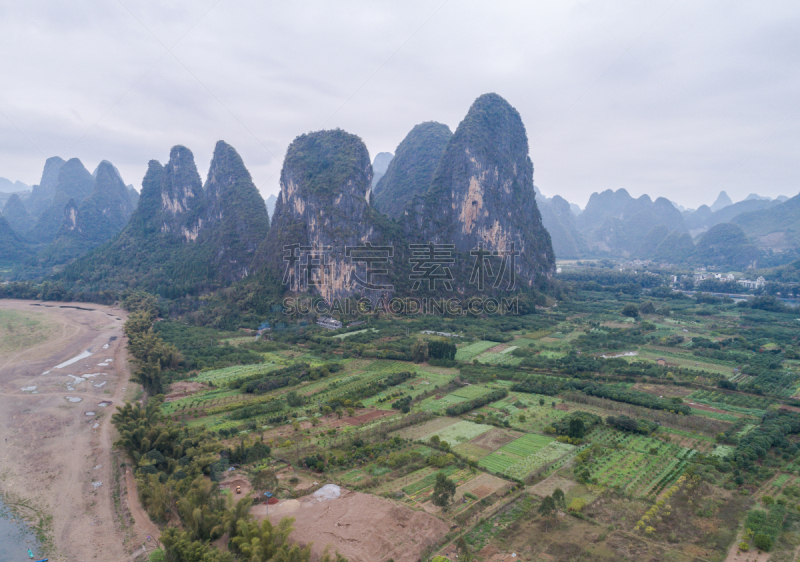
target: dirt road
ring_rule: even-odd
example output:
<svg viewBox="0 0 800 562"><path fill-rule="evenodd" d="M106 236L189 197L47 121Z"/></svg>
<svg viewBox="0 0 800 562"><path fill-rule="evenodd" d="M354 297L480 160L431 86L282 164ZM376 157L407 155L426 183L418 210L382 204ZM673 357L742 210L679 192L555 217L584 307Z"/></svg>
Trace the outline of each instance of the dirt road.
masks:
<svg viewBox="0 0 800 562"><path fill-rule="evenodd" d="M52 544L48 554L51 561L129 560L131 552L157 531L135 504L126 515L125 504L137 502L118 459L112 455L113 427L110 422L111 415L134 390L128 382L129 372L122 328L126 317L123 310L91 304L0 300L0 338L8 342L0 350L0 492L23 512L36 515Z"/></svg>

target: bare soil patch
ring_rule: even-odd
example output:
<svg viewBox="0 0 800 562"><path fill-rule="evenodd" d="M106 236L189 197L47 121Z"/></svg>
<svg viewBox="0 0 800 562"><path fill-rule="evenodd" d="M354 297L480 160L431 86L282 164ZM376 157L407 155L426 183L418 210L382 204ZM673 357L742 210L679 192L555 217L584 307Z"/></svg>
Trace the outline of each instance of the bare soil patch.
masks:
<svg viewBox="0 0 800 562"><path fill-rule="evenodd" d="M313 543L312 549L313 559L319 557L328 545L332 551L337 551L353 562L368 562L383 561L392 558L397 562L416 562L425 548L441 539L449 531L449 525L435 516L399 505L391 501L366 494L341 489L341 497L322 501L311 495L297 500L284 500L275 505L269 507L269 519L276 525L283 516L295 517L294 530L289 538L302 544ZM266 518L266 505L254 506L251 513L260 519Z"/></svg>
<svg viewBox="0 0 800 562"><path fill-rule="evenodd" d="M178 381L171 385L169 394L166 395L165 402L168 402L194 394L208 389L208 386L203 383L188 381Z"/></svg>
<svg viewBox="0 0 800 562"><path fill-rule="evenodd" d="M497 449L519 437L520 437L521 433L506 429L495 428L469 441L471 443L489 451L493 451Z"/></svg>
<svg viewBox="0 0 800 562"><path fill-rule="evenodd" d="M444 417L439 417L423 424L417 425L402 429L394 433L394 434L407 439L418 440L423 438L431 434L442 430L460 421L456 418Z"/></svg>
<svg viewBox="0 0 800 562"><path fill-rule="evenodd" d="M377 419L394 415L397 411L381 410L377 409L352 417L345 418L344 421L351 426L356 426L373 421Z"/></svg>
<svg viewBox="0 0 800 562"><path fill-rule="evenodd" d="M677 386L665 385L657 385L641 383L637 383L631 388L637 390L658 396L673 397L684 397L692 393L694 389Z"/></svg>
<svg viewBox="0 0 800 562"><path fill-rule="evenodd" d="M147 534L156 536L159 530L140 517L136 495L112 458L113 429L110 423L111 416L134 386L128 382L129 371L122 327L126 316L123 311L105 306L57 305L28 301L0 300L0 309L47 324L50 329L10 351L0 350L0 437L4 447L0 451L0 491L30 505L42 517L53 517L49 534L54 549L48 553L51 562L96 559L126 560L132 549L146 543ZM121 508L130 507L130 515L122 518L111 496L119 478Z"/></svg>
<svg viewBox="0 0 800 562"><path fill-rule="evenodd" d="M510 484L501 478L488 474L484 473L458 488L454 497L455 503L462 499L465 492L469 492L477 496L481 499L493 493L499 489Z"/></svg>
<svg viewBox="0 0 800 562"><path fill-rule="evenodd" d="M565 494L578 484L576 482L558 476L554 474L536 485L530 488L533 493L540 497L544 497L550 495L559 487Z"/></svg>

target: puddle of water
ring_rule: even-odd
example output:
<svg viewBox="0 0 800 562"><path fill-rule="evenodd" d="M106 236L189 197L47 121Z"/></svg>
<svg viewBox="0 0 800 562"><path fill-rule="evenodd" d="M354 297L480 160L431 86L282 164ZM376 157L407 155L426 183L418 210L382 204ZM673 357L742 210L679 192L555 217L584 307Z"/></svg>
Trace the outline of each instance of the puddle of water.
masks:
<svg viewBox="0 0 800 562"><path fill-rule="evenodd" d="M29 387L25 387L21 388L21 391L25 392L29 392L34 391L37 389L37 386L27 386Z"/></svg>
<svg viewBox="0 0 800 562"><path fill-rule="evenodd" d="M98 404L101 407L106 407L112 404L112 402L110 401L103 401Z"/></svg>
<svg viewBox="0 0 800 562"><path fill-rule="evenodd" d="M71 397L67 396L69 397L65 397L69 402L73 403L77 403L82 401L82 398L78 397Z"/></svg>
<svg viewBox="0 0 800 562"><path fill-rule="evenodd" d="M92 385L96 388L101 388L108 383L106 382L108 381L104 381L101 383Z"/></svg>
<svg viewBox="0 0 800 562"><path fill-rule="evenodd" d="M84 414L87 416L95 416L95 412L91 411L89 411Z"/></svg>
<svg viewBox="0 0 800 562"><path fill-rule="evenodd" d="M33 534L27 526L19 520L14 518L10 511L0 499L0 562L12 562L25 559L28 560L28 549L32 550L37 560L41 558L42 553L38 544Z"/></svg>
<svg viewBox="0 0 800 562"><path fill-rule="evenodd" d="M102 486L102 482L100 481L96 481L92 482L92 487L95 489L97 489Z"/></svg>
<svg viewBox="0 0 800 562"><path fill-rule="evenodd" d="M54 367L56 369L61 369L65 367L75 363L85 358L89 357L93 355L90 351L86 350L80 354Z"/></svg>
<svg viewBox="0 0 800 562"><path fill-rule="evenodd" d="M92 427L94 429L98 428L100 425L99 423L95 423Z"/></svg>
<svg viewBox="0 0 800 562"><path fill-rule="evenodd" d="M108 349L109 348L109 344L105 344L101 347L104 349Z"/></svg>
<svg viewBox="0 0 800 562"><path fill-rule="evenodd" d="M87 379L73 375L67 375L67 376L72 378L75 380L70 384L74 385L79 384L83 382Z"/></svg>
<svg viewBox="0 0 800 562"><path fill-rule="evenodd" d="M107 373L95 373L91 374L83 374L82 377L85 378L91 378L99 376L107 376Z"/></svg>

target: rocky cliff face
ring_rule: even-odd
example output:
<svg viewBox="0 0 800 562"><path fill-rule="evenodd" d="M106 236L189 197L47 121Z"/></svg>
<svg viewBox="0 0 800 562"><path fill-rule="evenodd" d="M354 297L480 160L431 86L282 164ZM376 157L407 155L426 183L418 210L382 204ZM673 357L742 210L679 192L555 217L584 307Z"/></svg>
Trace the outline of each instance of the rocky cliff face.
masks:
<svg viewBox="0 0 800 562"><path fill-rule="evenodd" d="M100 252L83 257L66 269L65 279L79 283L86 278L103 278L108 287L125 287L133 280L134 284L171 297L181 296L198 287L213 288L247 276L256 249L266 236L269 226L265 205L241 159L234 149L222 141L216 145L205 188L202 183L191 151L183 146L172 147L168 164L162 166L158 161L150 161L137 205L124 229L114 241ZM130 202L129 190L110 166L98 171L98 183L105 177L114 180L114 193ZM78 225L83 210L82 206L78 213Z"/></svg>
<svg viewBox="0 0 800 562"><path fill-rule="evenodd" d="M28 200L28 208L29 212L32 216L37 218L50 204L53 200L60 170L65 163L63 159L59 157L51 157L46 160L41 179L38 185L32 186L32 192Z"/></svg>
<svg viewBox="0 0 800 562"><path fill-rule="evenodd" d="M239 154L225 142L219 141L216 146L204 189L205 200L204 215L198 223L202 226L198 232L198 246L209 248L208 261L216 267L221 278L233 280L246 276L256 250L265 239L269 230L269 219L264 201L254 184Z"/></svg>
<svg viewBox="0 0 800 562"><path fill-rule="evenodd" d="M31 238L38 242L52 242L58 234L63 218L64 208L72 198L78 205L91 195L94 183L94 179L78 158L73 158L62 165L58 172L58 179L55 186L52 201L42 213L30 234Z"/></svg>
<svg viewBox="0 0 800 562"><path fill-rule="evenodd" d="M181 146L176 146L171 149L169 161L164 168L159 190L160 204L158 215L160 222L160 229L162 233L182 238L186 241L195 240L203 223L203 213L204 201L202 183L195 164L192 153L188 148Z"/></svg>
<svg viewBox="0 0 800 562"><path fill-rule="evenodd" d="M453 244L463 254L480 247L489 252L519 252L516 260L516 286L533 286L541 277L548 277L554 273L555 260L550 237L543 225L536 202L533 184L533 165L528 155L528 143L524 125L517 111L498 94L486 94L476 100L450 140L438 164L430 190L415 208L410 230L420 232L422 239Z"/></svg>
<svg viewBox="0 0 800 562"><path fill-rule="evenodd" d="M70 199L63 209L62 223L57 238L53 244L42 253L42 259L51 264L62 263L77 257L114 238L127 224L133 210L128 190L115 167L107 161L102 161L95 172L94 185L91 196L79 204L74 199Z"/></svg>
<svg viewBox="0 0 800 562"><path fill-rule="evenodd" d="M398 218L404 214L414 197L424 195L430 188L437 167L452 134L447 125L434 122L425 122L414 127L397 147L395 157L389 162L385 173L375 185L374 202L379 211L393 218Z"/></svg>
<svg viewBox="0 0 800 562"><path fill-rule="evenodd" d="M361 138L340 130L327 130L301 135L288 148L281 175L281 186L270 231L259 253L260 258L276 275L285 280L291 291L316 291L328 301L358 293L376 297L382 289L373 289L358 281L367 281L370 286L388 284L386 275L369 275L355 263L352 252L348 255L346 248L372 244L377 246L387 242L380 216L368 204L371 187L372 171L368 152ZM312 266L310 275L312 286L308 286L306 274L310 258ZM283 260L285 256L298 259L292 262ZM294 250L283 250L293 244Z"/></svg>

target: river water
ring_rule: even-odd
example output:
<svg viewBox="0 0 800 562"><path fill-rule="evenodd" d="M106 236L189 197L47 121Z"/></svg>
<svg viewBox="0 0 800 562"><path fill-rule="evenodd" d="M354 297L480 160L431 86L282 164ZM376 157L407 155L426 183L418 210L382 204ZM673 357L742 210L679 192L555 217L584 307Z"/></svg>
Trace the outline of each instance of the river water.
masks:
<svg viewBox="0 0 800 562"><path fill-rule="evenodd" d="M17 562L30 561L28 553L28 549L32 550L35 556L34 560L38 560L42 558L40 549L34 535L23 522L15 518L8 508L7 508L0 499L0 562Z"/></svg>

